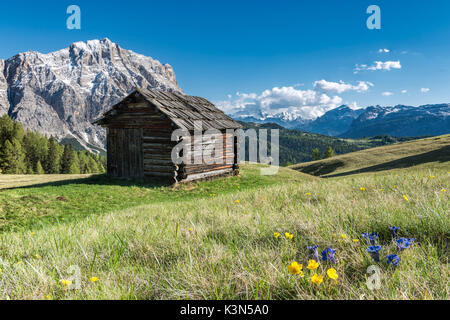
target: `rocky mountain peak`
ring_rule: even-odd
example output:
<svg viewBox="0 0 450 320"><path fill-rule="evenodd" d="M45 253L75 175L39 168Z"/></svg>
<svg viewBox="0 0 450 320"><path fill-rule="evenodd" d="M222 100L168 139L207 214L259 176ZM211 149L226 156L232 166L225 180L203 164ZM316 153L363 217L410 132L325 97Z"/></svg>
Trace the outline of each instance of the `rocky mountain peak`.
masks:
<svg viewBox="0 0 450 320"><path fill-rule="evenodd" d="M183 92L178 86L173 68L168 64L163 64L152 58L124 49L107 38L102 39L76 42L61 50L44 54L34 51L21 53L5 61L0 60L0 114L8 113L14 119L21 122L25 127L49 135L53 135L60 140L67 138L75 139L83 146L89 149L104 149L105 141L105 133L103 129L91 124L93 120L99 117L113 105L137 87Z"/></svg>

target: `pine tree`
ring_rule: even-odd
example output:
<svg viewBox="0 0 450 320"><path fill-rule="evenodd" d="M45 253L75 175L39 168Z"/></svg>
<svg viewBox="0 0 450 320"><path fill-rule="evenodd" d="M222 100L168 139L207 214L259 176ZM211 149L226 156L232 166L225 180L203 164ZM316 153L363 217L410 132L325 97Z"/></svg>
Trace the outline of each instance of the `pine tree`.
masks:
<svg viewBox="0 0 450 320"><path fill-rule="evenodd" d="M33 169L31 165L27 165L26 174L29 175L33 175L34 173Z"/></svg>
<svg viewBox="0 0 450 320"><path fill-rule="evenodd" d="M78 156L79 155L75 152L73 152L73 161L69 169L69 174L80 174L80 164Z"/></svg>
<svg viewBox="0 0 450 320"><path fill-rule="evenodd" d="M90 158L88 152L84 151L79 151L78 154L80 168L80 172L81 174L85 174L92 173L89 167L89 162Z"/></svg>
<svg viewBox="0 0 450 320"><path fill-rule="evenodd" d="M7 174L22 174L26 172L25 158L25 154L22 149L21 143L17 139L13 139L11 142L7 139L3 148L1 157L2 161L2 171Z"/></svg>
<svg viewBox="0 0 450 320"><path fill-rule="evenodd" d="M323 156L324 159L329 158L334 156L335 154L334 150L330 147L328 147L324 154L324 158Z"/></svg>
<svg viewBox="0 0 450 320"><path fill-rule="evenodd" d="M313 149L312 154L312 160L315 161L320 159L320 152L318 148L314 148L316 149Z"/></svg>
<svg viewBox="0 0 450 320"><path fill-rule="evenodd" d="M105 173L106 171L105 167L102 162L103 161L99 161L97 162L98 168L98 173Z"/></svg>
<svg viewBox="0 0 450 320"><path fill-rule="evenodd" d="M61 147L57 142L56 140L52 135L49 140L48 146L48 150L45 162L45 169L46 173L51 174L56 174L60 173L61 167L60 169L61 154L60 149L61 151Z"/></svg>
<svg viewBox="0 0 450 320"><path fill-rule="evenodd" d="M36 170L35 173L40 175L45 174L45 172L42 166L40 161L38 161L36 166Z"/></svg>
<svg viewBox="0 0 450 320"><path fill-rule="evenodd" d="M78 170L75 170L74 166L75 160L75 152L74 152L71 144L66 144L64 147L64 151L62 156L61 159L61 173L64 174L68 174L72 171L78 171L79 171L79 167Z"/></svg>
<svg viewBox="0 0 450 320"><path fill-rule="evenodd" d="M16 139L17 140L21 143L22 143L25 135L25 132L22 125L18 122L14 122L13 130L12 139Z"/></svg>
<svg viewBox="0 0 450 320"><path fill-rule="evenodd" d="M0 148L4 146L6 140L12 140L13 136L14 125L14 121L6 114L1 117L0 118Z"/></svg>

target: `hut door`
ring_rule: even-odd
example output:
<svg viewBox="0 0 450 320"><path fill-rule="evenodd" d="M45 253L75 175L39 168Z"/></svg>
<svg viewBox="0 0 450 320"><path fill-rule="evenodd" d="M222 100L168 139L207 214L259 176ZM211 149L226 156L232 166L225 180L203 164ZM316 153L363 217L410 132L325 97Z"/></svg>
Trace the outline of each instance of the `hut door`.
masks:
<svg viewBox="0 0 450 320"><path fill-rule="evenodd" d="M116 144L115 152L114 156L117 162L117 176L124 178L139 178L143 177L142 143L142 129L116 129L116 136L115 140Z"/></svg>

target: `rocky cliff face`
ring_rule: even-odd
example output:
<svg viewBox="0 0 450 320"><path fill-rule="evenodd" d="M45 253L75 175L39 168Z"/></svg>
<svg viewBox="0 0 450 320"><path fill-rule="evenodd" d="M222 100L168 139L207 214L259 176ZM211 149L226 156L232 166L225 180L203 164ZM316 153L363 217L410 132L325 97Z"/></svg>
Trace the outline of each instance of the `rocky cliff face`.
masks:
<svg viewBox="0 0 450 320"><path fill-rule="evenodd" d="M5 65L5 61L0 59L0 115L8 112L9 106L7 95L7 83L4 75Z"/></svg>
<svg viewBox="0 0 450 320"><path fill-rule="evenodd" d="M174 72L170 64L163 65L158 61L122 48L108 39L74 43L69 48L46 54L35 52L21 53L5 61L0 60L0 114L8 113L13 119L21 122L26 128L50 135L54 135L57 139L74 138L82 145L90 150L93 146L104 149L106 136L103 129L91 124L92 121L98 118L113 105L119 101L136 87L182 92L176 81Z"/></svg>

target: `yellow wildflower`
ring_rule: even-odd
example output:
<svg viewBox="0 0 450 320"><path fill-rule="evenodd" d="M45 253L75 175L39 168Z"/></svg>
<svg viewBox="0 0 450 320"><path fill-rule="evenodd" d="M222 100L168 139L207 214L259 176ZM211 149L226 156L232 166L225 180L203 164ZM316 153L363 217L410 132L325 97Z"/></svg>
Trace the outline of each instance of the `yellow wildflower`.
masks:
<svg viewBox="0 0 450 320"><path fill-rule="evenodd" d="M281 237L280 236L281 234L277 232L273 232L275 233L273 234L275 238Z"/></svg>
<svg viewBox="0 0 450 320"><path fill-rule="evenodd" d="M378 190L382 192L383 190L384 192L384 188L382 188Z"/></svg>
<svg viewBox="0 0 450 320"><path fill-rule="evenodd" d="M436 177L434 175L430 175L429 177L430 179L434 179Z"/></svg>
<svg viewBox="0 0 450 320"><path fill-rule="evenodd" d="M72 281L70 280L63 279L61 280L60 281L60 282L62 285L66 287L71 285L72 283Z"/></svg>
<svg viewBox="0 0 450 320"><path fill-rule="evenodd" d="M35 256L37 259L41 259L41 256L39 254L35 254Z"/></svg>
<svg viewBox="0 0 450 320"><path fill-rule="evenodd" d="M91 277L90 280L93 284L94 283L100 280L99 279L98 277Z"/></svg>
<svg viewBox="0 0 450 320"><path fill-rule="evenodd" d="M287 232L285 234L286 239L292 239L293 238L293 234L291 234Z"/></svg>
<svg viewBox="0 0 450 320"><path fill-rule="evenodd" d="M296 275L301 273L303 268L302 264L299 264L295 261L294 261L288 266L288 270L290 274Z"/></svg>
<svg viewBox="0 0 450 320"><path fill-rule="evenodd" d="M44 298L47 300L51 300L52 299L51 295L46 295Z"/></svg>
<svg viewBox="0 0 450 320"><path fill-rule="evenodd" d="M403 197L408 203L409 201L409 200L406 195L403 195Z"/></svg>
<svg viewBox="0 0 450 320"><path fill-rule="evenodd" d="M359 239L352 239L353 242L359 242Z"/></svg>
<svg viewBox="0 0 450 320"><path fill-rule="evenodd" d="M338 279L338 275L336 270L333 268L331 268L327 270L327 274L330 279L336 280Z"/></svg>
<svg viewBox="0 0 450 320"><path fill-rule="evenodd" d="M319 285L323 282L323 277L322 275L318 275L315 273L311 278L312 283Z"/></svg>
<svg viewBox="0 0 450 320"><path fill-rule="evenodd" d="M342 239L347 239L347 235L345 234L341 234Z"/></svg>
<svg viewBox="0 0 450 320"><path fill-rule="evenodd" d="M235 203L238 204L241 202L239 200L235 200Z"/></svg>
<svg viewBox="0 0 450 320"><path fill-rule="evenodd" d="M395 187L393 188L398 189L398 186L396 185L393 186Z"/></svg>
<svg viewBox="0 0 450 320"><path fill-rule="evenodd" d="M311 193L307 193L304 195L308 196L311 196Z"/></svg>
<svg viewBox="0 0 450 320"><path fill-rule="evenodd" d="M307 269L312 270L313 270L317 269L319 265L316 261L311 259L308 264Z"/></svg>
<svg viewBox="0 0 450 320"><path fill-rule="evenodd" d="M441 188L441 192L446 192L446 189L443 188L442 190Z"/></svg>
<svg viewBox="0 0 450 320"><path fill-rule="evenodd" d="M362 191L366 191L366 188L365 187L361 187L360 190Z"/></svg>

